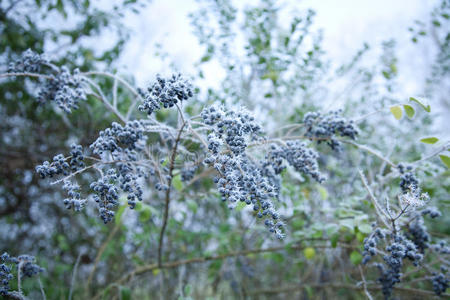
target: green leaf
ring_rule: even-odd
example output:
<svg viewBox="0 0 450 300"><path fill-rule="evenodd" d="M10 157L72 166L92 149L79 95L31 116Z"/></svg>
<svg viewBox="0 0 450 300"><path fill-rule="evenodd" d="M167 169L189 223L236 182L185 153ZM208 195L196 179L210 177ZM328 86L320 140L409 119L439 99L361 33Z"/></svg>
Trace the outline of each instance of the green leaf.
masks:
<svg viewBox="0 0 450 300"><path fill-rule="evenodd" d="M303 252L304 252L304 254L305 258L309 260L313 258L314 258L315 254L315 249L311 247L306 247L308 248L305 248Z"/></svg>
<svg viewBox="0 0 450 300"><path fill-rule="evenodd" d="M437 20L433 20L432 22L435 27L440 27L441 25L441 23Z"/></svg>
<svg viewBox="0 0 450 300"><path fill-rule="evenodd" d="M372 227L368 224L361 224L359 225L358 226L358 230L362 233L366 234L370 234L372 231Z"/></svg>
<svg viewBox="0 0 450 300"><path fill-rule="evenodd" d="M183 188L183 184L181 180L181 175L177 174L179 175L177 175L173 178L172 183L174 187L176 190L181 191Z"/></svg>
<svg viewBox="0 0 450 300"><path fill-rule="evenodd" d="M358 251L353 251L350 255L350 259L353 264L356 265L360 264L362 260L363 257L362 256Z"/></svg>
<svg viewBox="0 0 450 300"><path fill-rule="evenodd" d="M450 157L449 157L445 155L439 155L439 156L441 160L447 167L448 168L450 168Z"/></svg>
<svg viewBox="0 0 450 300"><path fill-rule="evenodd" d="M332 247L335 248L337 247L337 245L340 235L337 233L336 233L332 235L331 238L330 237Z"/></svg>
<svg viewBox="0 0 450 300"><path fill-rule="evenodd" d="M121 297L119 297L123 300L131 300L131 289L127 287L121 286L120 289L120 293Z"/></svg>
<svg viewBox="0 0 450 300"><path fill-rule="evenodd" d="M405 111L406 114L410 119L414 117L415 113L415 111L413 107L409 105L405 105L407 104L403 105L403 107Z"/></svg>
<svg viewBox="0 0 450 300"><path fill-rule="evenodd" d="M190 210L195 214L197 212L198 208L198 206L196 202L192 200L188 200L190 201L187 201L187 205Z"/></svg>
<svg viewBox="0 0 450 300"><path fill-rule="evenodd" d="M161 269L157 268L158 269L153 269L152 272L154 276L157 276L161 271Z"/></svg>
<svg viewBox="0 0 450 300"><path fill-rule="evenodd" d="M190 295L192 291L192 286L189 284L187 284L184 288L184 292L185 296L190 296Z"/></svg>
<svg viewBox="0 0 450 300"><path fill-rule="evenodd" d="M246 203L244 202L239 202L236 206L235 210L238 212L240 212L245 206L246 208Z"/></svg>
<svg viewBox="0 0 450 300"><path fill-rule="evenodd" d="M139 221L143 223L149 220L152 214L150 207L143 207L139 214Z"/></svg>
<svg viewBox="0 0 450 300"><path fill-rule="evenodd" d="M206 55L201 58L201 62L206 62L210 60L211 59L211 55Z"/></svg>
<svg viewBox="0 0 450 300"><path fill-rule="evenodd" d="M390 109L391 112L397 120L400 120L402 116L402 112L403 112L400 106L394 106L390 107Z"/></svg>
<svg viewBox="0 0 450 300"><path fill-rule="evenodd" d="M325 200L328 198L328 193L326 189L327 188L325 188L322 186L318 186L319 194L320 194L322 199Z"/></svg>
<svg viewBox="0 0 450 300"><path fill-rule="evenodd" d="M431 109L430 105L426 105L424 104L419 100L413 97L410 97L409 100L415 102L421 106L425 111L430 112L431 110Z"/></svg>
<svg viewBox="0 0 450 300"><path fill-rule="evenodd" d="M434 144L439 141L439 139L435 137L430 137L428 138L424 138L420 140L423 143L430 144Z"/></svg>
<svg viewBox="0 0 450 300"><path fill-rule="evenodd" d="M116 224L120 224L121 223L121 219L124 212L127 206L128 205L121 205L118 210L115 216L115 222Z"/></svg>

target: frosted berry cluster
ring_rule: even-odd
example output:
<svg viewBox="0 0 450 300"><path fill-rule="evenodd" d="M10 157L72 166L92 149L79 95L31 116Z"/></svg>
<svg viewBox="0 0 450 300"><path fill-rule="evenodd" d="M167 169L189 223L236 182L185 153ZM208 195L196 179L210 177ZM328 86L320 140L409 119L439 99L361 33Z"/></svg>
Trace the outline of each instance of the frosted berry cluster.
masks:
<svg viewBox="0 0 450 300"><path fill-rule="evenodd" d="M92 183L91 182L90 188L96 193L93 197L94 201L98 203L99 210L99 214L101 218L105 224L113 220L115 214L113 209L119 205L119 200L118 202L119 194L116 186L117 176L114 169L110 169L107 174L103 177Z"/></svg>
<svg viewBox="0 0 450 300"><path fill-rule="evenodd" d="M304 122L306 130L305 136L309 137L312 140L317 140L318 144L324 141L334 150L338 150L340 146L340 142L336 140L335 136L348 137L351 139L356 139L358 132L353 121L348 121L343 117L340 116L341 110L336 111L332 111L327 114L323 115L317 112L309 112L305 114L303 122Z"/></svg>
<svg viewBox="0 0 450 300"><path fill-rule="evenodd" d="M24 297L21 294L15 291L10 291L9 283L13 278L12 269L11 264L16 266L17 271L20 267L21 280L23 276L24 277L32 277L36 275L45 271L43 268L37 265L34 257L29 255L21 255L17 257L10 256L9 254L5 252L0 257L1 262L0 267L0 296L3 296L15 299L19 298L20 299Z"/></svg>
<svg viewBox="0 0 450 300"><path fill-rule="evenodd" d="M71 181L65 181L63 187L62 187L67 193L69 197L65 199L64 200L64 204L68 210L73 208L76 211L81 211L84 206L86 202L86 200L81 198L80 188L78 184L70 182Z"/></svg>
<svg viewBox="0 0 450 300"><path fill-rule="evenodd" d="M56 75L51 75L39 93L37 99L41 103L45 103L49 101L54 101L61 109L67 113L71 113L72 109L78 109L78 103L87 99L84 83L79 70L75 69L72 75L67 67L63 66L57 73Z"/></svg>
<svg viewBox="0 0 450 300"><path fill-rule="evenodd" d="M251 205L257 217L265 219L264 223L268 230L281 240L284 236L284 225L271 199L277 197L277 190L264 175L263 169L247 155L246 151L249 141L260 139L261 128L247 111L242 109L238 112L232 110L226 111L223 107L213 106L204 109L201 114L204 123L210 127L211 131L208 136L208 149L211 153L204 161L207 165L211 165L218 173L214 180L223 201L227 201L230 208L234 208L239 201Z"/></svg>
<svg viewBox="0 0 450 300"><path fill-rule="evenodd" d="M406 193L411 190L418 190L419 188L419 181L413 172L413 168L410 166L406 166L403 164L398 164L398 166L397 166L401 176L400 177L401 181L400 182L400 187L403 193Z"/></svg>
<svg viewBox="0 0 450 300"><path fill-rule="evenodd" d="M53 162L46 161L41 165L37 165L35 169L42 179L49 177L51 178L56 175L68 175L72 171L76 171L84 167L84 156L82 146L76 144L72 144L71 147L70 158L65 158L63 154L59 154L53 157Z"/></svg>
<svg viewBox="0 0 450 300"><path fill-rule="evenodd" d="M142 148L142 144L146 139L144 135L145 127L145 122L136 120L128 122L123 126L116 122L112 123L110 128L100 131L99 136L90 146L94 154L101 155L105 152L109 152L114 159L121 158L125 153L128 158L134 156L130 151Z"/></svg>
<svg viewBox="0 0 450 300"><path fill-rule="evenodd" d="M283 146L279 146L275 144L271 144L271 149L266 158L271 164L276 174L280 174L285 167L283 164L283 159L287 161L297 172L300 172L310 176L314 179L319 182L325 181L325 177L319 171L317 160L319 156L317 152L307 147L306 143L303 143L299 141L289 141Z"/></svg>
<svg viewBox="0 0 450 300"><path fill-rule="evenodd" d="M182 77L181 74L175 74L168 78L164 78L157 74L156 81L151 86L147 88L147 91L143 91L142 89L138 89L138 91L143 100L142 104L138 107L140 111L146 112L149 115L158 110L162 107L167 108L174 106L177 103L188 99L193 96L193 88L190 82Z"/></svg>
<svg viewBox="0 0 450 300"><path fill-rule="evenodd" d="M44 54L39 54L34 52L30 49L23 52L20 58L14 62L11 62L8 67L8 73L20 73L25 72L32 73L36 73L40 72L42 65L50 63Z"/></svg>

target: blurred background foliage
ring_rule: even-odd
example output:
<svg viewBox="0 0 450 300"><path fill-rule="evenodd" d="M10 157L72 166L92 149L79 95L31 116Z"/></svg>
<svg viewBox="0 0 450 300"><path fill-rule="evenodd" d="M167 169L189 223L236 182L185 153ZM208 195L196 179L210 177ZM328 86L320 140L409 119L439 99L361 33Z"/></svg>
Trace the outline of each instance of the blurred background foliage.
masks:
<svg viewBox="0 0 450 300"><path fill-rule="evenodd" d="M239 206L232 211L222 204L211 179L206 178L189 187L176 178L173 186L178 190L168 225L166 251L168 260L192 259L217 256L235 251L268 248L274 251L247 253L164 269L152 268L124 282L114 283L125 273L155 261L158 235L160 230L163 202L149 197L132 212L121 205L114 224L102 225L93 209L86 209L83 214L75 215L64 208L60 191L39 180L34 171L36 165L67 149L71 142L87 145L95 140L99 132L115 120L94 98L70 115L35 102L36 86L27 79L0 81L0 144L0 250L15 254L28 253L36 256L40 265L48 270L41 276L48 299L66 299L73 286L73 299L88 299L95 295L107 299L237 299L241 298L272 299L296 297L302 299L364 299L361 290L348 288L361 280L358 265L361 261L362 240L371 232L371 224L375 219L372 204L368 202L357 169L364 169L371 183L386 180L378 188L392 198L398 193L399 179L383 176L391 171L377 158L347 144L338 154L322 143L315 146L321 154L320 169L329 176L324 185L285 172L280 207L288 225L287 240L280 242L267 235L263 225L253 222L251 209ZM186 110L192 115L197 115L205 104L221 102L227 106L243 105L252 110L269 135L275 137L280 134L277 128L302 121L306 112L342 109L344 115L358 123L360 134L358 142L381 152L395 163L416 161L433 152L439 144L433 146L419 142L422 137L435 136L444 141L448 138L450 38L449 30L450 3L444 0L430 13L430 20L416 22L404 33L411 35L411 44L429 43L438 53L433 61L421 95L431 106L430 114L408 100L411 95L397 94L399 84L395 40L387 40L380 45L366 43L342 64L328 61L322 47L322 33L312 28L315 12L308 10L286 16L274 0L260 0L241 11L225 0L204 0L190 17L193 30L205 52L195 66L199 73L191 75L198 88L196 99L187 104ZM139 8L147 2L120 1L108 11L93 1L37 0L0 1L0 62L5 67L27 49L48 53L56 63L83 70L105 70L115 73L117 62L129 34L122 23L123 12L132 11L139 17ZM423 188L443 214L441 219L426 224L436 239L448 239L450 232L449 204L450 180L448 168L437 157L420 165L417 170ZM227 76L218 87L205 86L203 68L213 61L219 64ZM415 108L415 117L397 120L389 113L389 107L405 103ZM113 32L114 44L108 49L99 51L94 41L106 31ZM31 280L23 282L30 299L39 299L40 293L37 284ZM125 113L131 94L119 86L117 92L120 105ZM114 81L109 78L98 77L98 82L105 91L113 91ZM174 112L160 111L157 118L169 122L176 120ZM431 290L429 282L406 283L401 286ZM368 59L375 48L382 53L375 61ZM286 293L276 293L277 288L298 287ZM133 74L122 74L129 82L134 83ZM367 279L376 280L376 273L366 272ZM414 295L400 293L403 299L414 299Z"/></svg>

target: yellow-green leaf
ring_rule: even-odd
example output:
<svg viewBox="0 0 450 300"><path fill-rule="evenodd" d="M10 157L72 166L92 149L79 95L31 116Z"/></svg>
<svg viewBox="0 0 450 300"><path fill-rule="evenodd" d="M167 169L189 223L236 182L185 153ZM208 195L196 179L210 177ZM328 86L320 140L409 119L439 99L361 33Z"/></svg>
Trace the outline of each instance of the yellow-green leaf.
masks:
<svg viewBox="0 0 450 300"><path fill-rule="evenodd" d="M428 138L424 138L420 140L423 143L430 144L434 144L439 141L439 139L435 137L430 137Z"/></svg>
<svg viewBox="0 0 450 300"><path fill-rule="evenodd" d="M235 208L237 212L240 212L245 206L246 208L246 204L245 202L241 202L241 200L236 206L236 208Z"/></svg>
<svg viewBox="0 0 450 300"><path fill-rule="evenodd" d="M390 109L391 112L397 120L400 120L402 116L402 112L403 112L400 106L394 106L390 107Z"/></svg>
<svg viewBox="0 0 450 300"><path fill-rule="evenodd" d="M363 258L361 254L357 251L353 251L350 255L350 259L353 264L356 265L360 264Z"/></svg>
<svg viewBox="0 0 450 300"><path fill-rule="evenodd" d="M308 248L305 248L303 252L304 252L304 254L305 258L309 260L313 258L314 258L315 254L315 249L311 247L306 247Z"/></svg>
<svg viewBox="0 0 450 300"><path fill-rule="evenodd" d="M143 223L146 222L151 219L152 212L150 207L143 207L143 208L139 213L139 221Z"/></svg>
<svg viewBox="0 0 450 300"><path fill-rule="evenodd" d="M439 155L439 156L441 160L447 167L448 168L450 168L450 157L449 157L445 155Z"/></svg>
<svg viewBox="0 0 450 300"><path fill-rule="evenodd" d="M180 175L177 175L173 178L172 183L173 185L176 190L181 191L183 188L183 184L181 180L181 176Z"/></svg>
<svg viewBox="0 0 450 300"><path fill-rule="evenodd" d="M405 105L407 104L403 105L403 107L405 111L406 114L410 119L414 117L415 113L415 111L413 107L409 105Z"/></svg>
<svg viewBox="0 0 450 300"><path fill-rule="evenodd" d="M430 112L431 110L431 109L430 105L426 105L424 104L419 100L413 97L410 97L409 100L415 102L421 106L425 111Z"/></svg>
<svg viewBox="0 0 450 300"><path fill-rule="evenodd" d="M325 188L322 186L318 186L319 195L320 194L322 199L325 200L328 198L328 193L326 189L327 188Z"/></svg>
<svg viewBox="0 0 450 300"><path fill-rule="evenodd" d="M159 274L161 270L159 269L153 269L152 272L154 276L158 275Z"/></svg>

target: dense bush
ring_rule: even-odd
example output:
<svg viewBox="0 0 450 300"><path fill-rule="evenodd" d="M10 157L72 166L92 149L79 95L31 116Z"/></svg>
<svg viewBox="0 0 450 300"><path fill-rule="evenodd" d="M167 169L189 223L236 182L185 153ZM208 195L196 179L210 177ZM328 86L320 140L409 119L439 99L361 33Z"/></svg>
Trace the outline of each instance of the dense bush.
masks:
<svg viewBox="0 0 450 300"><path fill-rule="evenodd" d="M313 29L313 11L293 17L283 28L275 1L264 0L258 5L244 9L244 28L239 32L239 12L227 1L207 1L190 17L197 36L206 51L197 65L197 75L159 75L146 87L136 87L133 81L117 74L114 70L96 71L104 61L113 61L117 57L106 54L94 61L85 60L78 66L72 55L54 62L38 47L29 43L30 49L2 49L4 65L0 76L3 98L0 111L8 128L2 129L2 156L17 152L18 167L5 158L1 184L2 223L0 279L0 294L7 298L151 299L294 298L349 298L422 299L437 296L447 297L450 246L446 246L450 229L448 214L450 183L448 169L450 165L448 133L436 120L436 111L448 112L439 100L441 89L448 89L449 2L444 0L432 13L431 33L438 55L431 68L423 95L397 95L398 84L394 41L383 42L380 63L368 66L363 57L370 51L367 45L348 63L334 69L326 61L320 34ZM217 89L205 85L203 67L214 60L220 63L226 78ZM411 28L412 43L419 43L427 37L427 28ZM336 94L329 82L346 82L345 92ZM243 49L233 46L237 35L245 41ZM89 0L83 10L74 4L73 14L89 11ZM83 54L73 37L72 47ZM33 125L42 129L25 134ZM72 35L91 33L76 29ZM2 8L2 16L8 16L8 10ZM25 276L38 278L36 284Z"/></svg>

